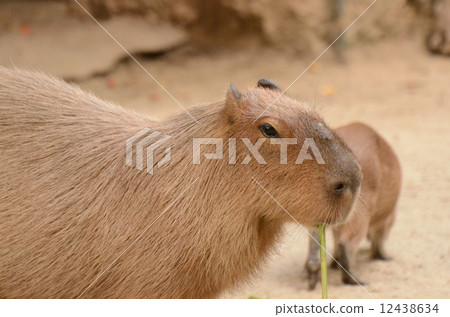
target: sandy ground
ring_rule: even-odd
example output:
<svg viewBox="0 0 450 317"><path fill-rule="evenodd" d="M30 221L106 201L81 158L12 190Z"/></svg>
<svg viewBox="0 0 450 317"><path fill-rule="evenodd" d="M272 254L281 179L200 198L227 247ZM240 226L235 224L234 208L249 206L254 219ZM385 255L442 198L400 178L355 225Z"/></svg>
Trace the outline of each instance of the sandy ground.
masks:
<svg viewBox="0 0 450 317"><path fill-rule="evenodd" d="M393 42L362 47L349 51L347 65L335 63L330 51L289 89L289 95L313 103L331 125L336 127L353 121L362 121L374 127L391 143L398 154L403 167L404 183L399 206L398 217L388 241L387 251L395 258L390 262L370 261L368 257L368 241L362 243L354 273L370 283L365 290L357 286L343 286L338 271L329 271L329 297L335 298L450 298L450 270L448 264L450 260L450 197L450 169L446 166L450 160L450 58L431 56L416 42ZM239 88L253 86L260 77L269 77L286 88L309 64L312 60L291 55L284 55L274 51L221 52L209 56L175 53L153 60L142 60L143 66L151 73L186 107L223 98L227 85L231 81ZM287 227L284 239L263 270L251 282L232 292L222 295L227 298L247 298L251 295L263 298L320 298L320 284L314 292L308 292L303 267L306 258L307 236L299 226L291 224ZM154 117L160 117L182 110L133 61L122 64L106 78L98 77L82 82L82 86L105 98ZM333 246L330 235L328 245Z"/></svg>

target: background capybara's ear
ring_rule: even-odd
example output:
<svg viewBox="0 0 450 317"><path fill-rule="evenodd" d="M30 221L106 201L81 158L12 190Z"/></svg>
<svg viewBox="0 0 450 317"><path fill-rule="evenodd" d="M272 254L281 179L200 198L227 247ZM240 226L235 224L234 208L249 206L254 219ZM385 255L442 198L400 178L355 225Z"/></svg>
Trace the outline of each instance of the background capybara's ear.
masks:
<svg viewBox="0 0 450 317"><path fill-rule="evenodd" d="M232 83L230 83L229 86L226 96L225 103L225 111L230 120L233 121L237 118L239 111L241 100L241 95L240 93Z"/></svg>
<svg viewBox="0 0 450 317"><path fill-rule="evenodd" d="M269 79L263 78L259 80L257 84L257 87L265 88L273 90L281 91L281 89L276 83Z"/></svg>

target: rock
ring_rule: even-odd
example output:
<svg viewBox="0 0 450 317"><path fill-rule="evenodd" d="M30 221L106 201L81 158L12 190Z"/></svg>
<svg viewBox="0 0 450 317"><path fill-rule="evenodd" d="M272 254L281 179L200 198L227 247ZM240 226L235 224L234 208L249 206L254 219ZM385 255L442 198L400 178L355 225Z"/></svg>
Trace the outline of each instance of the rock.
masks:
<svg viewBox="0 0 450 317"><path fill-rule="evenodd" d="M127 53L98 25L93 21L78 21L74 19L69 19L58 28L42 25L30 26L33 31L25 36L19 32L0 35L0 64L7 66L14 65L21 68L34 69L70 80L81 80L96 74L104 74L113 68L115 64L122 59L128 57ZM188 39L184 33L168 25L152 25L145 21L137 18L118 17L100 23L130 54L151 53L162 53L173 49L185 43Z"/></svg>
<svg viewBox="0 0 450 317"><path fill-rule="evenodd" d="M426 39L427 48L433 53L446 55L450 55L450 0L440 0L432 2L431 27L428 35Z"/></svg>

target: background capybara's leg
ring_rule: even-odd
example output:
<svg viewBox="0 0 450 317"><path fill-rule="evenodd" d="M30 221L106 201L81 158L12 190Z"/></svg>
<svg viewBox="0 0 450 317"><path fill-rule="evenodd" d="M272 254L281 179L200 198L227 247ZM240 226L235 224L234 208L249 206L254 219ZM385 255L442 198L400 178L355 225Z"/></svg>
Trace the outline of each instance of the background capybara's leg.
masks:
<svg viewBox="0 0 450 317"><path fill-rule="evenodd" d="M337 260L341 266L339 267L342 271L342 280L344 284L353 285L363 285L367 284L366 282L362 280L355 276L355 275L351 270L351 266L350 261L351 263L351 257L349 254L348 249L345 245L341 243L338 247L340 250L339 252L340 256Z"/></svg>
<svg viewBox="0 0 450 317"><path fill-rule="evenodd" d="M334 259L331 260L330 267L334 269L338 269L339 267L338 263L339 259L341 256L339 245L340 237L340 231L337 226L333 231L334 239L334 250L333 255Z"/></svg>
<svg viewBox="0 0 450 317"><path fill-rule="evenodd" d="M374 259L384 260L387 261L393 259L385 252L384 244L386 240L392 226L394 222L395 216L395 212L390 212L388 217L376 223L370 225L368 237L371 242L372 249L371 252L371 257Z"/></svg>
<svg viewBox="0 0 450 317"><path fill-rule="evenodd" d="M342 279L345 284L366 284L364 281L360 280L352 273L351 268L353 265L356 253L359 245L362 240L368 233L369 221L369 217L367 217L362 213L353 215L350 221L344 226L342 226L335 228L335 244L337 248L335 251L336 259L339 263L339 267L342 271Z"/></svg>
<svg viewBox="0 0 450 317"><path fill-rule="evenodd" d="M319 234L317 229L310 229L310 233L312 237L309 242L309 249L308 256L307 260L305 264L305 268L307 272L308 282L308 286L309 290L314 290L319 279L320 271L320 264L319 251L320 247L318 243L319 239Z"/></svg>

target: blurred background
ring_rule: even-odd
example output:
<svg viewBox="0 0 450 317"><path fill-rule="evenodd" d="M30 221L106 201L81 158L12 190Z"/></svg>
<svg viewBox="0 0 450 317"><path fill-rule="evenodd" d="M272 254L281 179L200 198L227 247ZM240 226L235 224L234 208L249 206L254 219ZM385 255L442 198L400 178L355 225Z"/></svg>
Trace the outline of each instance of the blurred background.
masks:
<svg viewBox="0 0 450 317"><path fill-rule="evenodd" d="M0 0L0 66L39 70L75 83L103 98L158 119L182 110L141 67L145 69L185 107L212 102L223 99L228 83L232 81L239 90L255 86L258 79L265 77L274 80L284 89L311 66L288 91L288 95L312 104L333 127L356 121L366 122L382 134L398 154L405 175L397 220L387 244L387 251L395 260L388 262L370 262L367 241L363 244L357 258L355 273L369 284L366 289L376 298L448 298L450 293L450 242L450 170L448 166L450 159L450 0L377 0L320 59L312 63L373 1L369 0L287 0L283 1L255 0L127 0L51 0ZM301 228L293 225L287 228L285 237L267 265L253 281L232 292L222 295L227 298L320 298L320 286L314 292L308 292L304 268L308 238ZM339 272L330 271L329 298L369 298L364 290L356 286L341 285Z"/></svg>

